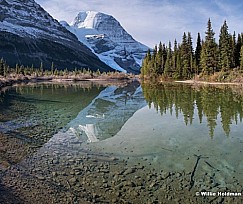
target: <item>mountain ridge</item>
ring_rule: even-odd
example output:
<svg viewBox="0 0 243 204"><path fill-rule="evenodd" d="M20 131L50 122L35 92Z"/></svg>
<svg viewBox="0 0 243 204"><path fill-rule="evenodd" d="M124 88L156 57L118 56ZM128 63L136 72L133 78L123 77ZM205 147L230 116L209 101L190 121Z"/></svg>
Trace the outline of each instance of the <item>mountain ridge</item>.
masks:
<svg viewBox="0 0 243 204"><path fill-rule="evenodd" d="M50 68L53 61L57 68L62 69L67 68L71 69L78 68L90 68L91 70L110 71L114 70L107 65L99 60L97 56L93 54L89 48L78 41L77 37L66 29L39 5L33 0L0 0L0 57L4 58L10 66L15 66L15 64L22 64L26 66L31 66L32 64L36 67L40 66L41 62L42 62L45 68Z"/></svg>

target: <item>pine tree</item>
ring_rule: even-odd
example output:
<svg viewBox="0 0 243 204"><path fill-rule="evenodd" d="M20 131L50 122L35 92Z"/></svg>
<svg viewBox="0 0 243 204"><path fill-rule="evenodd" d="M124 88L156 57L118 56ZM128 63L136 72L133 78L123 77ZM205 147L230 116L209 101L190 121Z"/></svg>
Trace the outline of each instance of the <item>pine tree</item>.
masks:
<svg viewBox="0 0 243 204"><path fill-rule="evenodd" d="M235 66L238 67L240 66L240 58L241 46L243 45L242 42L241 34L238 34L238 35L235 51Z"/></svg>
<svg viewBox="0 0 243 204"><path fill-rule="evenodd" d="M40 67L40 72L42 76L44 71L43 66L43 62L41 62Z"/></svg>
<svg viewBox="0 0 243 204"><path fill-rule="evenodd" d="M22 64L19 68L19 74L23 74L24 76L24 71L25 69L23 65Z"/></svg>
<svg viewBox="0 0 243 204"><path fill-rule="evenodd" d="M188 45L187 43L188 49L188 54L189 64L190 70L189 70L191 75L193 73L194 73L193 61L194 61L193 49L192 40L191 34L192 33L188 32L188 38L187 36Z"/></svg>
<svg viewBox="0 0 243 204"><path fill-rule="evenodd" d="M51 67L51 75L55 74L54 73L54 62L52 62Z"/></svg>
<svg viewBox="0 0 243 204"><path fill-rule="evenodd" d="M16 74L19 74L20 68L19 70L19 66L20 65L16 64L15 69Z"/></svg>
<svg viewBox="0 0 243 204"><path fill-rule="evenodd" d="M200 70L199 69L200 63L200 59L202 47L201 36L200 38L200 33L198 33L197 39L197 43L195 52L195 56L196 70L197 70L196 73L198 74Z"/></svg>
<svg viewBox="0 0 243 204"><path fill-rule="evenodd" d="M212 28L211 22L210 18L208 21L207 30L205 33L206 34L205 39L205 41L202 47L201 57L200 60L201 64L201 68L203 73L208 75L212 74L217 70L218 62L217 44L216 44L214 36L215 34Z"/></svg>
<svg viewBox="0 0 243 204"><path fill-rule="evenodd" d="M153 65L152 64L153 68L153 71L152 72L156 75L157 75L159 70L158 61L158 56L159 58L158 53L158 48L156 44L155 47L153 51L153 63L152 61Z"/></svg>
<svg viewBox="0 0 243 204"><path fill-rule="evenodd" d="M230 43L231 42L230 46L231 52L231 68L235 68L236 66L236 58L235 60L236 54L236 34L234 30L233 37L232 35L230 39L231 39Z"/></svg>
<svg viewBox="0 0 243 204"><path fill-rule="evenodd" d="M165 44L163 44L162 55L162 73L164 73L165 66L167 57L167 50Z"/></svg>
<svg viewBox="0 0 243 204"><path fill-rule="evenodd" d="M181 56L182 60L181 58L182 66L182 76L184 79L188 78L190 66L190 56L188 43L188 39L186 34L184 31L181 47Z"/></svg>
<svg viewBox="0 0 243 204"><path fill-rule="evenodd" d="M172 52L171 43L169 40L169 46L167 50L167 54L165 66L164 71L165 76L170 76L172 65Z"/></svg>
<svg viewBox="0 0 243 204"><path fill-rule="evenodd" d="M182 60L180 50L180 45L178 48L176 59L176 70L174 76L177 80L178 79L182 77L182 65L181 58Z"/></svg>
<svg viewBox="0 0 243 204"><path fill-rule="evenodd" d="M150 65L151 61L151 52L149 48L148 51L143 61L142 67L141 69L141 73L143 77L148 76L149 74Z"/></svg>
<svg viewBox="0 0 243 204"><path fill-rule="evenodd" d="M240 70L243 70L243 46L241 47L240 56Z"/></svg>
<svg viewBox="0 0 243 204"><path fill-rule="evenodd" d="M220 30L219 41L219 64L222 71L226 71L230 69L232 62L231 62L232 57L231 56L232 52L230 44L231 44L230 36L228 32L228 27L226 21L224 21L224 23Z"/></svg>
<svg viewBox="0 0 243 204"><path fill-rule="evenodd" d="M0 61L0 76L4 76L4 65L5 67L4 62L3 57Z"/></svg>
<svg viewBox="0 0 243 204"><path fill-rule="evenodd" d="M6 64L6 61L4 61L4 77L5 77L9 74L10 70L9 65Z"/></svg>
<svg viewBox="0 0 243 204"><path fill-rule="evenodd" d="M175 72L177 68L177 55L178 49L177 45L177 41L175 38L174 45L174 49L172 57L172 71Z"/></svg>
<svg viewBox="0 0 243 204"><path fill-rule="evenodd" d="M158 52L156 56L157 69L157 73L158 75L162 74L162 59L163 47L161 42L160 41L158 48Z"/></svg>
<svg viewBox="0 0 243 204"><path fill-rule="evenodd" d="M33 63L30 69L30 74L33 74L34 72L34 66Z"/></svg>

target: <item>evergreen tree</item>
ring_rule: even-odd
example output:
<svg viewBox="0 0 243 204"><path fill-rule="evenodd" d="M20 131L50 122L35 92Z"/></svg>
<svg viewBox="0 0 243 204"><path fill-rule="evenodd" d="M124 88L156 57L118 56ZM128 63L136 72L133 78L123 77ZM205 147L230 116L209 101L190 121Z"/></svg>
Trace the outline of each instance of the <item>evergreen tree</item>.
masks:
<svg viewBox="0 0 243 204"><path fill-rule="evenodd" d="M231 58L232 50L230 49L231 39L230 41L230 36L228 32L228 27L226 21L224 21L224 23L220 30L219 41L219 64L222 71L226 71L230 69L232 62L231 63L232 56Z"/></svg>
<svg viewBox="0 0 243 204"><path fill-rule="evenodd" d="M4 65L5 67L4 62L3 57L0 61L0 76L4 76Z"/></svg>
<svg viewBox="0 0 243 204"><path fill-rule="evenodd" d="M157 74L159 74L159 75L163 73L162 62L163 48L163 46L161 42L159 43L158 52L156 56L157 68Z"/></svg>
<svg viewBox="0 0 243 204"><path fill-rule="evenodd" d="M236 66L236 57L235 59L236 55L236 34L234 30L233 36L230 38L231 40L230 48L231 52L231 68L235 68Z"/></svg>
<svg viewBox="0 0 243 204"><path fill-rule="evenodd" d="M4 76L6 77L10 72L9 64L8 66L6 63L7 62L4 62Z"/></svg>
<svg viewBox="0 0 243 204"><path fill-rule="evenodd" d="M187 43L188 49L188 55L189 63L190 71L189 69L190 73L190 74L194 73L193 66L194 57L193 54L193 50L192 39L191 34L192 33L188 32L188 38L187 36L188 45Z"/></svg>
<svg viewBox="0 0 243 204"><path fill-rule="evenodd" d="M199 69L200 63L200 59L202 47L201 36L200 38L200 33L198 33L197 39L197 43L195 52L195 56L196 70L197 70L196 73L198 74L200 70Z"/></svg>
<svg viewBox="0 0 243 204"><path fill-rule="evenodd" d="M57 67L54 72L54 75L57 76L59 75L59 73L57 69Z"/></svg>
<svg viewBox="0 0 243 204"><path fill-rule="evenodd" d="M34 72L34 66L33 63L30 69L30 74L33 74Z"/></svg>
<svg viewBox="0 0 243 204"><path fill-rule="evenodd" d="M51 75L55 74L54 73L54 62L52 62L51 67Z"/></svg>
<svg viewBox="0 0 243 204"><path fill-rule="evenodd" d="M165 66L167 58L167 50L165 44L163 44L162 55L162 73L164 73Z"/></svg>
<svg viewBox="0 0 243 204"><path fill-rule="evenodd" d="M19 68L19 74L23 74L24 76L24 71L25 69L23 65L22 64Z"/></svg>
<svg viewBox="0 0 243 204"><path fill-rule="evenodd" d="M43 65L43 62L41 62L40 67L40 72L42 76L44 71Z"/></svg>
<svg viewBox="0 0 243 204"><path fill-rule="evenodd" d="M228 31L228 26L225 20L220 30L219 40L219 44L216 43L214 36L215 34L212 28L211 20L209 18L207 25L206 35L204 40L201 39L200 33L198 33L197 38L197 42L195 52L194 52L191 34L189 31L187 35L184 31L182 39L182 43L179 45L175 39L173 51L171 47L171 43L170 41L168 47L160 42L158 48L156 45L151 55L150 50L144 59L141 71L143 76L156 77L162 74L169 77L186 79L191 78L194 74L198 74L202 73L208 75L212 74L217 71L221 70L226 71L237 66L240 67L241 59L241 48L243 44L243 34L239 34L236 42L236 34L231 35Z"/></svg>
<svg viewBox="0 0 243 204"><path fill-rule="evenodd" d="M181 47L181 56L182 60L181 58L182 66L182 76L184 79L188 78L190 66L190 56L188 43L188 39L185 32L184 31Z"/></svg>
<svg viewBox="0 0 243 204"><path fill-rule="evenodd" d="M178 79L182 77L182 66L181 57L180 48L179 48L177 53L176 60L176 70L174 76L177 80Z"/></svg>
<svg viewBox="0 0 243 204"><path fill-rule="evenodd" d="M143 77L146 76L148 76L150 73L149 72L151 60L152 56L151 58L151 52L149 48L148 51L143 61L142 67L141 69L141 73Z"/></svg>
<svg viewBox="0 0 243 204"><path fill-rule="evenodd" d="M240 66L240 58L241 46L243 45L242 42L241 34L238 34L238 35L235 51L235 66L238 67Z"/></svg>
<svg viewBox="0 0 243 204"><path fill-rule="evenodd" d="M175 72L177 68L177 55L178 49L177 45L177 41L175 38L174 45L174 49L172 57L172 71Z"/></svg>
<svg viewBox="0 0 243 204"><path fill-rule="evenodd" d="M158 64L158 48L156 44L153 51L152 64L152 69L153 67L152 71L154 75L157 75L158 71L158 67L159 69Z"/></svg>
<svg viewBox="0 0 243 204"><path fill-rule="evenodd" d="M240 69L243 70L243 46L241 47L240 56Z"/></svg>
<svg viewBox="0 0 243 204"><path fill-rule="evenodd" d="M19 74L20 69L18 64L16 64L15 69L15 73L18 74Z"/></svg>
<svg viewBox="0 0 243 204"><path fill-rule="evenodd" d="M201 57L200 60L202 71L203 73L208 75L212 74L216 71L218 64L218 63L217 44L216 44L214 36L215 34L212 28L211 22L210 18L208 21L207 30L205 33L206 34L205 39L205 41L202 47Z"/></svg>
<svg viewBox="0 0 243 204"><path fill-rule="evenodd" d="M169 40L169 46L167 50L167 54L165 66L164 71L165 76L170 76L170 74L172 70L171 71L172 67L172 52L171 43Z"/></svg>

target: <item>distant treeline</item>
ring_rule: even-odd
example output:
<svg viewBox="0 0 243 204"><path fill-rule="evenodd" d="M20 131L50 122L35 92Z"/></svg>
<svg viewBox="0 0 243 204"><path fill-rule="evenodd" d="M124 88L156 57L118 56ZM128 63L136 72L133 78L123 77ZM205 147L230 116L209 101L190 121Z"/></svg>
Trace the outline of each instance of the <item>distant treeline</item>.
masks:
<svg viewBox="0 0 243 204"><path fill-rule="evenodd" d="M83 68L71 70L71 71L67 69L62 70L56 69L53 62L51 66L49 69L44 69L43 64L41 63L39 68L34 68L34 66L28 67L29 66L25 67L26 66L16 64L15 68L10 68L10 67L3 58L0 61L0 77L11 78L21 78L25 77L29 78L43 77L64 78L70 78L80 80L88 78L104 78L113 79L111 78L120 79L124 79L128 77L132 77L132 74L127 74L119 72L114 70L114 72L101 72L100 70L94 71L91 70L87 68Z"/></svg>
<svg viewBox="0 0 243 204"><path fill-rule="evenodd" d="M0 61L0 76L6 77L12 74L27 76L33 76L31 75L40 76L52 76L50 75L57 76L64 76L70 73L74 74L75 75L82 73L85 74L91 74L95 73L98 75L100 75L102 73L98 70L95 72L85 68L77 69L70 71L68 69L60 70L54 67L54 63L53 62L50 68L51 69L44 69L43 64L44 63L40 63L40 67L38 68L34 68L34 66L29 67L29 66L26 67L22 65L16 64L15 68L10 68L10 67L3 58Z"/></svg>
<svg viewBox="0 0 243 204"><path fill-rule="evenodd" d="M143 77L152 78L156 78L161 77L177 79L190 79L197 75L211 75L217 72L227 72L235 68L239 70L243 70L243 33L236 35L236 33L230 34L228 30L228 26L226 20L220 29L219 42L217 43L214 37L215 33L214 33L210 19L208 19L207 30L205 33L205 39L201 39L200 33L198 33L196 47L194 51L191 34L189 31L186 35L185 31L182 38L182 43L178 44L176 39L174 42L174 46L173 50L171 42L167 45L160 43L154 47L153 51L149 50L144 58L141 73Z"/></svg>

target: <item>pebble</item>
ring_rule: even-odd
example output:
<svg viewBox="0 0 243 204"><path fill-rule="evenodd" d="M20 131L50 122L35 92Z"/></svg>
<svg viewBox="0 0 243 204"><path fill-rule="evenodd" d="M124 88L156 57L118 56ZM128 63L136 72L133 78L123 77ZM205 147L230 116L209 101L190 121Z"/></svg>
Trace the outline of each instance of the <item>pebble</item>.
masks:
<svg viewBox="0 0 243 204"><path fill-rule="evenodd" d="M74 185L78 182L77 178L73 178L69 179L69 181L70 185Z"/></svg>
<svg viewBox="0 0 243 204"><path fill-rule="evenodd" d="M135 169L134 168L130 168L126 170L125 170L123 174L126 175L131 174L135 172Z"/></svg>
<svg viewBox="0 0 243 204"><path fill-rule="evenodd" d="M39 176L35 176L40 180L45 180L45 177L41 176L37 175Z"/></svg>
<svg viewBox="0 0 243 204"><path fill-rule="evenodd" d="M152 188L157 185L156 184L155 182L154 182L152 182L149 187Z"/></svg>
<svg viewBox="0 0 243 204"><path fill-rule="evenodd" d="M52 172L52 176L55 177L58 175L57 172Z"/></svg>
<svg viewBox="0 0 243 204"><path fill-rule="evenodd" d="M168 172L163 171L161 174L162 178L165 179L169 177L170 175L170 173Z"/></svg>
<svg viewBox="0 0 243 204"><path fill-rule="evenodd" d="M136 186L134 182L130 181L125 181L124 184L124 186L135 187Z"/></svg>
<svg viewBox="0 0 243 204"><path fill-rule="evenodd" d="M124 185L122 182L116 186L114 187L117 189L122 189Z"/></svg>

